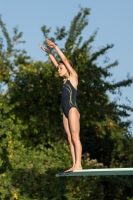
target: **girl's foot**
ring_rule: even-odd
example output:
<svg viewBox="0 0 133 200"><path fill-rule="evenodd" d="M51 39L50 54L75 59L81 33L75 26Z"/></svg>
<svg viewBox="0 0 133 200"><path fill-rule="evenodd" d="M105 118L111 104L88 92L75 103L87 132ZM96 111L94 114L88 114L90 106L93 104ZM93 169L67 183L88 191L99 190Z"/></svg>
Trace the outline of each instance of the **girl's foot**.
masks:
<svg viewBox="0 0 133 200"><path fill-rule="evenodd" d="M64 172L68 172L72 171L74 166L69 169Z"/></svg>
<svg viewBox="0 0 133 200"><path fill-rule="evenodd" d="M82 170L82 166L74 166L69 169L64 172L70 172L74 170Z"/></svg>

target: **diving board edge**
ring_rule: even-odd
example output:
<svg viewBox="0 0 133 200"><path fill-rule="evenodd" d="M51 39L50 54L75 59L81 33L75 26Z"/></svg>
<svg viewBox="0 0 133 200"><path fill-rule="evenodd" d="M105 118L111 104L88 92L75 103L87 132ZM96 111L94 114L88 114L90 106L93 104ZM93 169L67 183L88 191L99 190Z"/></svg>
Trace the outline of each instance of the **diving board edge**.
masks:
<svg viewBox="0 0 133 200"><path fill-rule="evenodd" d="M133 175L133 168L104 168L100 169L87 169L79 170L75 170L68 172L63 172L56 174L56 177L60 177L73 176L104 176L119 175Z"/></svg>

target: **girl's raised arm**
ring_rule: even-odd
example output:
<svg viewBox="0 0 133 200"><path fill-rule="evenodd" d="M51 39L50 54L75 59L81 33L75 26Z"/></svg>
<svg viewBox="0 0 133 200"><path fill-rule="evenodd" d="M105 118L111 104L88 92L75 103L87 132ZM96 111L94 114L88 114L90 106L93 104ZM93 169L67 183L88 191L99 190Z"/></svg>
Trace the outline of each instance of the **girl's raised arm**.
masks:
<svg viewBox="0 0 133 200"><path fill-rule="evenodd" d="M57 69L58 67L58 63L54 56L53 56L49 50L45 48L39 43L38 44L43 51L47 53L51 61L54 65Z"/></svg>
<svg viewBox="0 0 133 200"><path fill-rule="evenodd" d="M47 39L46 41L47 45L51 48L54 48L57 52L61 59L65 65L67 69L72 76L77 76L77 73L76 72L69 63L68 60L61 50L60 50L58 46L53 43L53 42Z"/></svg>

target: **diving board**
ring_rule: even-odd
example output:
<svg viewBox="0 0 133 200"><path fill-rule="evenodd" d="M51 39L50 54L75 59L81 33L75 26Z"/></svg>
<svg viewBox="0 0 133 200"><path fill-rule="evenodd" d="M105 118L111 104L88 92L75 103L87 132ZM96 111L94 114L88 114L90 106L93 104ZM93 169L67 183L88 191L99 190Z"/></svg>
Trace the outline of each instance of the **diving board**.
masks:
<svg viewBox="0 0 133 200"><path fill-rule="evenodd" d="M64 172L56 174L56 177L74 176L101 176L116 175L133 175L133 168L104 168L100 169L89 169L75 170L68 172Z"/></svg>

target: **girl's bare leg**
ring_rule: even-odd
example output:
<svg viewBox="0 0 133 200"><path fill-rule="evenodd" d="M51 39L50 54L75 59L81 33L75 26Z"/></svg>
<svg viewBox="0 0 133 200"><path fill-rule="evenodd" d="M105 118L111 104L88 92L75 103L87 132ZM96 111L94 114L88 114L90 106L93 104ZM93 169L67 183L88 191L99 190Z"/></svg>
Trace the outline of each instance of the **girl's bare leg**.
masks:
<svg viewBox="0 0 133 200"><path fill-rule="evenodd" d="M72 138L69 127L68 120L63 113L63 122L64 128L68 138L68 140L70 147L71 157L72 155L73 166L75 166L75 152L74 145L72 139Z"/></svg>
<svg viewBox="0 0 133 200"><path fill-rule="evenodd" d="M66 171L73 170L74 170L78 169L76 170L82 169L81 161L82 151L82 146L80 140L80 115L77 109L75 108L71 108L68 115L68 121L71 135L74 146L75 152L75 165L70 169Z"/></svg>

